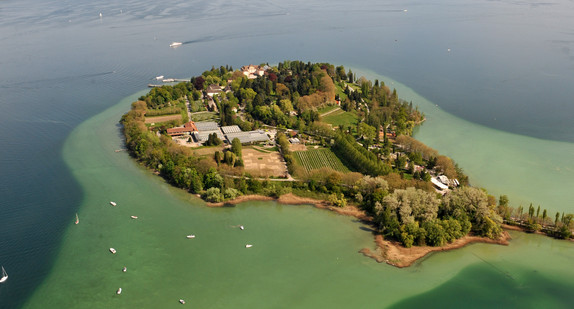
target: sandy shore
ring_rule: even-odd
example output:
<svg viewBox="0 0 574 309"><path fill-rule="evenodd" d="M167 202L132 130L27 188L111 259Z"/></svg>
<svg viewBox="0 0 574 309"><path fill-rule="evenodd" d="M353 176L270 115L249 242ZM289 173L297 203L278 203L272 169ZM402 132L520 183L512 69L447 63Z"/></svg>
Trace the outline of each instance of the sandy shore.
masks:
<svg viewBox="0 0 574 309"><path fill-rule="evenodd" d="M223 202L215 203L206 202L207 206L212 207L222 207L228 205L234 205L245 202L252 201L268 201L275 200L275 198L266 196L258 195L242 195L232 200Z"/></svg>
<svg viewBox="0 0 574 309"><path fill-rule="evenodd" d="M380 263L384 262L391 265L401 268L410 266L418 260L433 252L446 251L460 248L473 243L486 243L504 245L508 245L511 238L509 234L504 231L500 239L494 240L484 237L472 236L468 235L456 240L453 242L441 247L419 246L414 246L410 248L406 248L397 242L385 240L381 235L375 235L375 242L377 247L374 252L367 248L365 248L359 251L365 255L372 258Z"/></svg>
<svg viewBox="0 0 574 309"><path fill-rule="evenodd" d="M473 243L487 243L503 245L508 245L508 240L510 240L510 236L505 230L502 236L499 240L494 240L484 237L472 236L468 235L457 240L442 247L416 246L409 248L405 248L399 242L385 240L380 234L375 236L376 249L374 251L368 248L365 248L359 251L364 255L374 259L380 263L384 262L390 265L401 268L410 266L418 260L433 252L445 251L457 249ZM365 212L354 206L347 206L342 208L333 206L327 201L301 197L289 193L277 198L259 195L247 195L241 196L233 200L219 203L206 203L210 207L220 207L228 205L234 205L245 202L252 201L276 201L279 203L289 205L312 205L321 209L325 209L336 212L342 215L351 216L366 222L371 222L372 218L366 215ZM519 228L504 225L504 229L513 229L522 230Z"/></svg>
<svg viewBox="0 0 574 309"><path fill-rule="evenodd" d="M329 202L310 198L300 197L291 193L287 193L277 198L259 195L244 195L232 200L218 203L205 203L210 207L222 207L228 205L234 205L245 202L252 201L275 201L281 204L290 205L312 205L321 209L327 209L343 215L352 216L365 221L369 221L372 219L363 212L363 211L354 206L338 207L331 206Z"/></svg>

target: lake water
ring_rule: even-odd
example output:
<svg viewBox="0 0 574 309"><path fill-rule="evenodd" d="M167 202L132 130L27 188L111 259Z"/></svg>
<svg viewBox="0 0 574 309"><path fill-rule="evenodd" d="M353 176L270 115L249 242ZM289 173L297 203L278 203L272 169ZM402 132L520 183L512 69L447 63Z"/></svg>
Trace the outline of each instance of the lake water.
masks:
<svg viewBox="0 0 574 309"><path fill-rule="evenodd" d="M0 261L11 277L0 288L0 308L52 308L159 307L178 306L179 297L201 308L248 307L417 307L430 303L439 306L571 307L573 244L516 232L510 246L474 245L457 251L433 255L409 269L398 269L377 263L357 253L362 247L373 247L371 236L358 221L305 206L281 206L274 203L248 203L234 208L208 209L199 201L169 186L134 163L125 152L114 152L122 146L117 122L141 90L156 76L183 78L201 73L213 65L240 65L296 59L339 63L370 76L378 76L399 91L399 95L420 106L429 119L415 136L461 163L474 183L494 194L509 194L512 203L534 203L553 211L573 211L574 156L574 101L574 51L574 3L565 0L549 2L521 1L399 1L289 1L208 1L117 2L10 0L0 2ZM179 49L168 48L172 41L185 42ZM72 224L76 211L80 217L80 225ZM114 256L107 251L112 246L119 251ZM119 202L116 208L109 206L110 199ZM191 241L184 236L192 233L198 236ZM120 297L114 293L121 286L124 292Z"/></svg>

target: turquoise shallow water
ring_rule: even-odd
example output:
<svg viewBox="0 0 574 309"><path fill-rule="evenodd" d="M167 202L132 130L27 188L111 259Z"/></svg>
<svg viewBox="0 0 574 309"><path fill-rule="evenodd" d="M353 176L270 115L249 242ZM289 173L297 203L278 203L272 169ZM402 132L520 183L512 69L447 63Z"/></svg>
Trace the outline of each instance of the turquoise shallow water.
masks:
<svg viewBox="0 0 574 309"><path fill-rule="evenodd" d="M442 285L477 261L467 252L434 256L412 269L399 271L382 267L355 254L357 249L371 244L371 239L355 222L301 207L286 208L266 203L237 209L208 210L180 191L170 189L154 176L138 168L125 154L112 152L121 145L116 124L120 115L128 109L129 102L94 117L126 96L143 88L158 75L180 78L195 75L213 66L275 63L289 59L328 62L370 69L408 85L428 101L395 82L400 93L422 107L430 118L416 136L464 165L475 185L486 187L492 194L507 193L514 204L533 202L551 210L571 210L572 145L523 137L533 136L549 140L573 141L574 61L572 45L573 1L544 2L463 0L419 1L324 1L205 1L195 0L71 1L5 0L0 3L0 262L11 276L8 282L0 286L0 308L20 308L23 303L40 308L43 300L51 306L85 307L109 305L107 296L124 280L134 280L142 287L133 295L133 284L126 285L125 300L113 298L118 306L142 299L155 306L164 301L161 295L182 294L193 276L228 264L235 266L201 276L201 285L193 293L201 304L229 305L235 301L260 306L300 305L307 308L318 304L384 306ZM188 232L188 223L202 228L198 235L208 233L207 225L219 232L222 214L230 221L266 222L263 231L304 221L313 228L298 227L304 236L286 227L272 237L307 240L314 231L322 237L310 238L320 260L310 253L302 253L300 241L275 251L277 257L257 261L261 271L241 271L239 276L227 274L243 269L222 254L237 254L214 245L236 235L222 232L202 245L202 251L176 255L187 243L170 242ZM106 258L111 263L127 263L135 277L117 277L115 266L103 262ZM568 268L572 262L551 255L570 254L543 247L551 262ZM339 249L349 250L346 265L328 264L330 254L341 258ZM291 288L285 289L270 279L256 281L245 276L250 273L275 279ZM510 135L461 121L451 114L488 127L524 135ZM171 272L186 270L185 258L195 261L182 280ZM523 266L551 276L554 272L535 263ZM111 245L118 247L118 261L105 254ZM125 207L110 211L108 202L113 197ZM76 210L80 213L81 226L71 225ZM135 212L142 221L123 221ZM172 41L185 43L178 49L168 48ZM222 294L217 286L223 286L237 292ZM353 298L343 293L341 285L357 295ZM272 262L277 271L259 265ZM94 116L91 122L74 131L77 126ZM524 249L523 256L530 256L532 249ZM66 162L61 158L65 142ZM505 248L495 253L505 255Z"/></svg>
<svg viewBox="0 0 574 309"><path fill-rule="evenodd" d="M545 140L506 132L490 128L466 121L442 110L439 102L431 102L407 86L367 70L355 69L371 79L377 78L384 81L390 86L396 88L401 97L419 107L425 114L427 121L415 131L414 137L443 154L453 158L464 170L469 177L473 185L486 188L489 193L497 197L503 194L508 195L512 206L517 207L522 204L526 209L530 203L546 208L552 216L557 212L574 213L574 161L570 159L574 156L574 143Z"/></svg>
<svg viewBox="0 0 574 309"><path fill-rule="evenodd" d="M270 202L245 203L231 208L209 208L193 196L167 185L158 177L137 165L126 153L113 151L122 146L117 120L137 94L79 126L65 143L64 158L83 189L84 199L79 210L80 224L74 226L72 217L52 271L26 304L25 308L81 308L136 307L151 308L179 306L178 299L182 298L195 307L210 308L249 307L253 308L386 307L396 303L398 307L416 307L429 300L452 307L464 304L470 299L485 299L477 305L504 301L509 307L533 307L542 303L559 307L572 300L565 291L574 287L574 283L569 279L574 273L569 265L574 257L574 247L569 243L539 236L516 233L510 246L475 244L459 250L432 255L408 269L399 269L367 259L357 251L364 247L373 247L373 238L362 224L353 219L308 206L285 206ZM519 297L508 298L508 293L519 291ZM447 302L439 302L447 293L452 295ZM185 239L187 234L196 234L196 239ZM114 293L120 286L124 290L120 296ZM113 246L118 252L113 255L107 250ZM108 203L115 200L119 206L113 207ZM138 215L138 220L129 219L129 215ZM248 243L254 245L249 250L243 246ZM239 223L246 226L243 232L238 227ZM452 296L453 289L462 293ZM121 269L125 266L129 269L125 274Z"/></svg>

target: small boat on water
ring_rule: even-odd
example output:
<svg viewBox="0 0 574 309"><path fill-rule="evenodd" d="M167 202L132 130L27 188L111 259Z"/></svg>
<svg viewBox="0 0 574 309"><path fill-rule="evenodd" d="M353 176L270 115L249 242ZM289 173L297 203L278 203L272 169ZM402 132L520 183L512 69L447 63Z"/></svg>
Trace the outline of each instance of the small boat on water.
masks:
<svg viewBox="0 0 574 309"><path fill-rule="evenodd" d="M193 235L189 235L185 236L189 239L192 239L196 237L196 236L192 234Z"/></svg>
<svg viewBox="0 0 574 309"><path fill-rule="evenodd" d="M174 48L182 45L182 42L172 42L170 45L170 47Z"/></svg>
<svg viewBox="0 0 574 309"><path fill-rule="evenodd" d="M116 249L112 248L110 248L109 251L113 254L117 253L116 252Z"/></svg>
<svg viewBox="0 0 574 309"><path fill-rule="evenodd" d="M79 224L79 218L77 212L76 214L76 219L75 224Z"/></svg>
<svg viewBox="0 0 574 309"><path fill-rule="evenodd" d="M7 281L8 277L8 275L3 266L1 267L2 271L2 277L0 279L0 283L2 283L6 281Z"/></svg>
<svg viewBox="0 0 574 309"><path fill-rule="evenodd" d="M250 248L254 245L248 244L246 244L245 246L246 248Z"/></svg>
<svg viewBox="0 0 574 309"><path fill-rule="evenodd" d="M110 201L110 203L112 206L116 206L118 204L116 202Z"/></svg>
<svg viewBox="0 0 574 309"><path fill-rule="evenodd" d="M133 218L131 219L138 219L138 217L133 215L129 217Z"/></svg>
<svg viewBox="0 0 574 309"><path fill-rule="evenodd" d="M164 76L163 75L155 77L156 80L160 80L164 79Z"/></svg>
<svg viewBox="0 0 574 309"><path fill-rule="evenodd" d="M179 301L181 304L185 304L185 300L181 299Z"/></svg>
<svg viewBox="0 0 574 309"><path fill-rule="evenodd" d="M240 225L240 229L243 230L244 230L244 226L242 225Z"/></svg>
<svg viewBox="0 0 574 309"><path fill-rule="evenodd" d="M122 272L127 272L127 267L123 267Z"/></svg>
<svg viewBox="0 0 574 309"><path fill-rule="evenodd" d="M117 293L118 295L122 293L122 288L120 288L116 291L116 295Z"/></svg>

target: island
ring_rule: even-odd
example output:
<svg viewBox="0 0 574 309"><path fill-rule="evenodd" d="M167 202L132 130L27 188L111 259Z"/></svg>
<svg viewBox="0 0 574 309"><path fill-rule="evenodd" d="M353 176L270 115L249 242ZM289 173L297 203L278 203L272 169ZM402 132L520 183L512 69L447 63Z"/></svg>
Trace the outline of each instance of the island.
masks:
<svg viewBox="0 0 574 309"><path fill-rule="evenodd" d="M358 77L350 70L327 63L286 61L273 66L267 64L242 66L238 71L229 66L214 67L189 80L176 83L176 79L164 79L165 85L154 85L148 93L138 99L121 119L127 149L134 158L173 185L198 195L213 207L231 205L251 200L274 200L286 204L310 204L357 218L371 226L377 248L360 250L365 255L398 267L405 267L432 252L453 249L475 242L507 244L510 237L503 227L543 233L560 238L572 238L573 215L557 214L554 221L550 219L545 208L542 213L531 204L527 215L522 206L513 209L505 195L496 198L483 189L470 186L468 177L454 161L411 137L413 129L425 121L425 116L410 102L400 99L395 88L391 89L382 81Z"/></svg>

